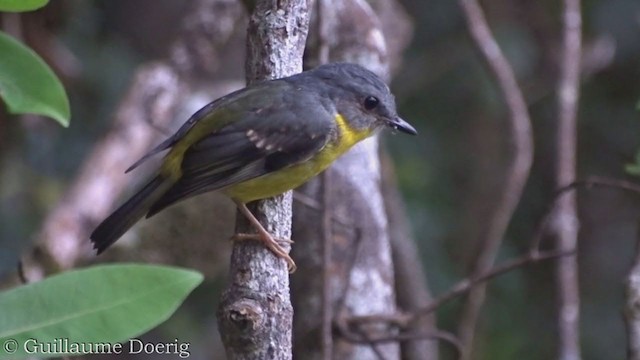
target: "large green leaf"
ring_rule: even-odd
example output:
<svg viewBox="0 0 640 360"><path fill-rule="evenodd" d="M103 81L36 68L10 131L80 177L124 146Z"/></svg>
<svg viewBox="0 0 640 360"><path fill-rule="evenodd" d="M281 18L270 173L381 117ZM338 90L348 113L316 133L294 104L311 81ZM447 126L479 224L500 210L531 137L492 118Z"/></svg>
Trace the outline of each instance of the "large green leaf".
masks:
<svg viewBox="0 0 640 360"><path fill-rule="evenodd" d="M62 85L54 73L42 59L33 51L16 40L0 31L0 95L7 105L9 112L17 114L31 113L48 116L56 120L64 126L68 126L70 116L69 101Z"/></svg>
<svg viewBox="0 0 640 360"><path fill-rule="evenodd" d="M175 268L146 265L129 264L97 266L56 275L39 282L19 287L0 294L0 359L14 359L26 357L39 344L59 344L63 340L68 346L57 346L64 352L73 354L72 344L114 344L146 332L169 317L188 295L202 280L202 275L193 271Z"/></svg>
<svg viewBox="0 0 640 360"><path fill-rule="evenodd" d="M0 11L12 12L16 12L29 11L35 10L44 6L48 3L48 0L0 0Z"/></svg>

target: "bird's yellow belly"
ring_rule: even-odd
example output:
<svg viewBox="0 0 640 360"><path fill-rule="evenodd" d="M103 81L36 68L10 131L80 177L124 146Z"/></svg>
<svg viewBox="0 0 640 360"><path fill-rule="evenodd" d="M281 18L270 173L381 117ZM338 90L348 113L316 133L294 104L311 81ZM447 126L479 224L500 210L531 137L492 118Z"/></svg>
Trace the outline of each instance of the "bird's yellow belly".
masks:
<svg viewBox="0 0 640 360"><path fill-rule="evenodd" d="M241 183L233 185L223 190L224 193L230 197L246 203L252 201L272 197L293 189L303 184L324 170L338 157L343 153L330 149L322 152L306 162L285 168Z"/></svg>

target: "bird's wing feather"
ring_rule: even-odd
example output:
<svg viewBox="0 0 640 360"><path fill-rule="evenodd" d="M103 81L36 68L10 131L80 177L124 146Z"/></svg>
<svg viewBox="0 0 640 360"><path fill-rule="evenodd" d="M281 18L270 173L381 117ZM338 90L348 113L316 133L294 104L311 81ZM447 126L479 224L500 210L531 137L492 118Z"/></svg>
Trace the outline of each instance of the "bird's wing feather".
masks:
<svg viewBox="0 0 640 360"><path fill-rule="evenodd" d="M248 106L240 101L229 105L227 109L236 119L192 145L185 153L182 162L182 177L166 194L153 205L147 216L151 216L168 206L180 200L202 193L219 189L258 177L307 160L325 146L329 140L335 127L333 109L320 103L316 96L303 96L299 93L291 93L295 88L288 91L280 91L277 95L271 94L271 100L253 99L260 106ZM309 97L308 102L299 100ZM299 118L302 113L305 118Z"/></svg>
<svg viewBox="0 0 640 360"><path fill-rule="evenodd" d="M203 107L191 116L173 135L166 139L151 150L129 167L124 173L127 173L133 170L148 159L154 155L170 148L178 142L197 125L202 125L209 126L213 132L216 127L222 127L227 124L223 122L219 123L215 121L202 121L206 119L216 119L215 115L217 111L224 108L235 101L244 97L250 97L260 91L262 84L250 88L244 88L231 93L217 99Z"/></svg>

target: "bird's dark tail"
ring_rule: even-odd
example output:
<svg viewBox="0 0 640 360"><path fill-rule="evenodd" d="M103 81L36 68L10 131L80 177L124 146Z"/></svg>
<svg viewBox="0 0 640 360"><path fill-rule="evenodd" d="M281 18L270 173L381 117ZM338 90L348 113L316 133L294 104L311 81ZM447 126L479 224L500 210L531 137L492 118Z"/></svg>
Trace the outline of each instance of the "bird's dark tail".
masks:
<svg viewBox="0 0 640 360"><path fill-rule="evenodd" d="M90 238L98 254L102 253L106 249L115 242L141 218L146 214L151 206L155 202L173 185L173 181L159 174L132 197L115 211L101 223L97 227L90 236Z"/></svg>

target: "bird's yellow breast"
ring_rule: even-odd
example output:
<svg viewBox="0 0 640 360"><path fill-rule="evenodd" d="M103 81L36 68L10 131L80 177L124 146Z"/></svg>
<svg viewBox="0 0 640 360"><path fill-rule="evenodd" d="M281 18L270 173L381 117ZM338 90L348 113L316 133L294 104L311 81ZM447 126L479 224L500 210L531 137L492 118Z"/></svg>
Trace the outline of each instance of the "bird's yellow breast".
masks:
<svg viewBox="0 0 640 360"><path fill-rule="evenodd" d="M222 191L229 196L242 202L248 202L274 196L295 188L301 185L327 168L330 164L347 151L354 145L372 134L372 130L358 130L351 127L345 119L339 113L335 118L338 131L337 139L332 142L327 143L316 155L304 162L237 184L230 186Z"/></svg>

